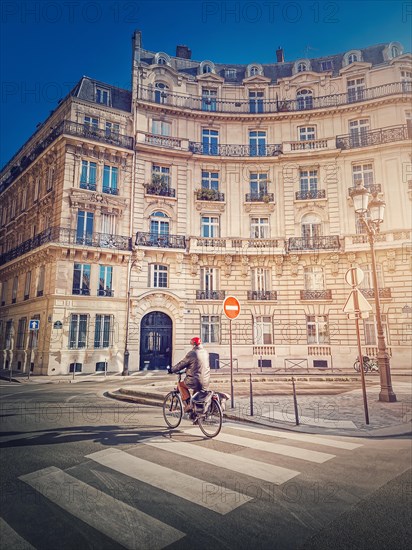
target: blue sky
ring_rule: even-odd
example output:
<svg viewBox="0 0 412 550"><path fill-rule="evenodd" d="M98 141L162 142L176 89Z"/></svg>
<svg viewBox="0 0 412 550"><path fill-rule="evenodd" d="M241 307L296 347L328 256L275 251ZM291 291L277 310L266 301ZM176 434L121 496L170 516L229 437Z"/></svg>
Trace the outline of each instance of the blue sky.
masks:
<svg viewBox="0 0 412 550"><path fill-rule="evenodd" d="M144 48L174 54L177 43L188 45L192 51L192 58L198 60L208 59L222 63L275 62L275 51L279 45L284 48L286 62L302 57L318 57L384 42L399 41L411 52L412 1L318 1L314 0L292 1L274 0L248 1L155 1L40 0L30 1L3 0L0 4L0 69L1 73L0 130L0 166L7 162L33 132L37 123L42 122L57 103L82 76L86 75L128 89L130 82L131 52L131 35L136 28L142 30Z"/></svg>

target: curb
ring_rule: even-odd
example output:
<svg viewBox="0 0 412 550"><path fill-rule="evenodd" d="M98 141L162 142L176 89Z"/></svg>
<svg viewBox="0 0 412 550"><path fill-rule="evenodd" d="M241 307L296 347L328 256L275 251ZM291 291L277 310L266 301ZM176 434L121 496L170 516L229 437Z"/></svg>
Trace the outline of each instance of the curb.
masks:
<svg viewBox="0 0 412 550"><path fill-rule="evenodd" d="M318 428L301 424L298 426L281 424L278 422L262 419L259 421L250 417L241 416L233 414L229 411L223 413L224 419L251 424L256 426L261 425L287 431L321 435L329 435L365 438L399 437L412 435L411 423L405 424L401 424L391 427L379 428L369 431L364 431L342 430L330 428L324 428L320 431ZM145 393L122 388L118 390L105 392L103 396L127 402L162 407L164 395L159 393Z"/></svg>

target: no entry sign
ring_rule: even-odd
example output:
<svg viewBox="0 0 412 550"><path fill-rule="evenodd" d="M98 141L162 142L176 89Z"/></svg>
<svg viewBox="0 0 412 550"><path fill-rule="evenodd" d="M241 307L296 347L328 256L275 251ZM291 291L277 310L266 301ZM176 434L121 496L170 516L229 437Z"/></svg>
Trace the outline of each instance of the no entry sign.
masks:
<svg viewBox="0 0 412 550"><path fill-rule="evenodd" d="M229 296L224 300L223 305L223 309L226 316L228 318L232 320L238 317L238 316L240 312L240 304L236 297L230 296Z"/></svg>

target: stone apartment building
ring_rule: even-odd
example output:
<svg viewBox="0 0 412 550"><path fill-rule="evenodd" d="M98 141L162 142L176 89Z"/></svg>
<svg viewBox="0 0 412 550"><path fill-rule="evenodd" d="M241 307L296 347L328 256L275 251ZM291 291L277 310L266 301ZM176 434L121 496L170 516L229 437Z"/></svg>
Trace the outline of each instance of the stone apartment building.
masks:
<svg viewBox="0 0 412 550"><path fill-rule="evenodd" d="M354 321L342 311L350 290L343 277L350 266L359 266L365 273L361 291L374 308L370 248L365 229L354 210L352 194L358 182L386 201L385 217L376 240L378 280L383 322L392 363L404 368L410 367L411 302L412 58L399 43L382 44L327 57L286 62L280 48L272 64L222 65L209 60L193 61L189 47L177 46L176 56L145 50L138 30L133 37L132 91L121 90L85 77L3 169L1 183L0 273L1 280L0 335L2 353L0 367L51 374L104 370L122 372L126 355L129 370L161 368L178 361L187 350L190 337L199 333L212 355L212 366L225 365L229 356L229 323L222 312L222 299L233 294L241 303L241 315L232 323L234 354L239 368L262 367L340 370L354 363L357 353ZM361 323L362 346L369 356L377 353L375 317L373 313ZM30 321L40 319L39 331L28 330Z"/></svg>

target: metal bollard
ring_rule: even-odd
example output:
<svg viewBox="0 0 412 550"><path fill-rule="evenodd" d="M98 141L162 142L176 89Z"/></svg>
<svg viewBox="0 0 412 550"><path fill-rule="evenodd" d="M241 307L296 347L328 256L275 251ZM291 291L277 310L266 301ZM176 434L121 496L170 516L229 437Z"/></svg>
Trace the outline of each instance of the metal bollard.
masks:
<svg viewBox="0 0 412 550"><path fill-rule="evenodd" d="M250 409L250 416L254 416L253 403L253 397L252 380L252 374L250 373Z"/></svg>
<svg viewBox="0 0 412 550"><path fill-rule="evenodd" d="M295 419L296 425L299 425L300 424L299 419L298 408L296 395L295 382L294 377L292 377L293 398L294 404Z"/></svg>

